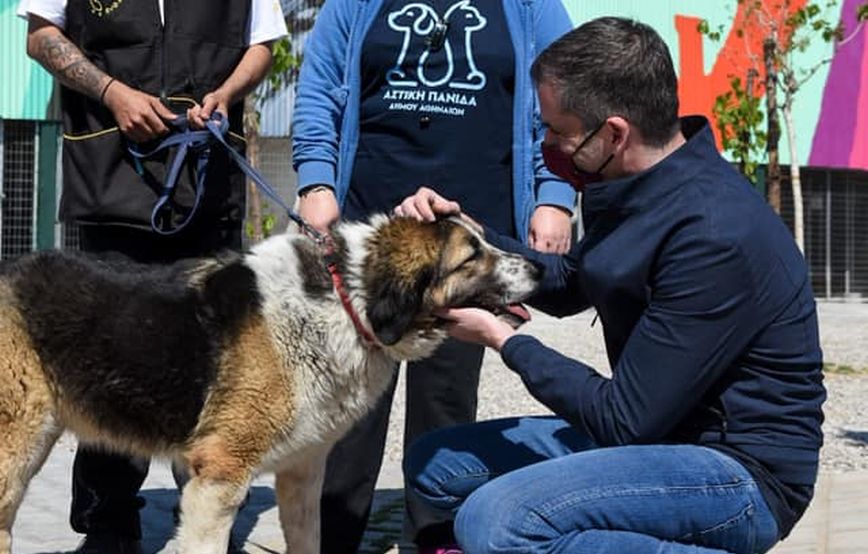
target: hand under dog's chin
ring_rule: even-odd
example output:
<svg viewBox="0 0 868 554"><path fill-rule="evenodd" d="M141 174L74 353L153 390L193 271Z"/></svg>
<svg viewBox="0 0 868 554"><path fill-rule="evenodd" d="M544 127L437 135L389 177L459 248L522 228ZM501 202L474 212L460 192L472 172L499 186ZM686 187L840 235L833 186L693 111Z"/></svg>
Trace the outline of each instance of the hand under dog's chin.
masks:
<svg viewBox="0 0 868 554"><path fill-rule="evenodd" d="M530 320L531 316L528 310L521 303L515 303L504 306L492 307L482 307L496 316L499 320L504 322L514 329L517 329Z"/></svg>
<svg viewBox="0 0 868 554"><path fill-rule="evenodd" d="M529 319L525 319L517 316L509 312L503 312L499 313L495 313L495 315L499 320L504 322L509 325L514 329L520 328L521 326L529 321Z"/></svg>
<svg viewBox="0 0 868 554"><path fill-rule="evenodd" d="M532 319L529 312L521 303L515 303L507 306L492 307L475 304L464 306L482 309L492 314L501 321L507 324L515 330ZM447 326L449 322L447 319L436 317L435 327L440 328Z"/></svg>

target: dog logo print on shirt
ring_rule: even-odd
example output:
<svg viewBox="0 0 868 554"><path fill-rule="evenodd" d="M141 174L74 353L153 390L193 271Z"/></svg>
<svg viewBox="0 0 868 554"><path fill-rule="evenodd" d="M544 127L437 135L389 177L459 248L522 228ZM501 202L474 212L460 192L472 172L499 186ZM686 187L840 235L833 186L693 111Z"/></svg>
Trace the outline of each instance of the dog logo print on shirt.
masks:
<svg viewBox="0 0 868 554"><path fill-rule="evenodd" d="M477 91L485 87L487 77L476 65L473 53L473 33L485 28L487 20L469 0L460 0L448 7L442 18L430 5L419 3L409 3L399 10L389 14L387 19L389 27L403 35L401 49L392 68L387 72L386 79L389 84L396 87L440 87L445 85L453 89ZM433 74L427 65L431 54L429 47L430 38L439 23L444 23L449 26L442 46L448 63L440 75ZM408 59L418 59L418 63L410 71L405 67ZM456 59L460 60L462 67L456 67ZM407 56L412 53L419 53L419 56Z"/></svg>
<svg viewBox="0 0 868 554"><path fill-rule="evenodd" d="M403 34L402 46L394 67L387 72L387 82L393 86L418 86L418 81L408 78L403 68L408 51L418 49L427 49L427 38L434 29L439 17L435 10L426 4L416 3L411 3L406 5L400 10L389 14L387 20L390 28Z"/></svg>
<svg viewBox="0 0 868 554"><path fill-rule="evenodd" d="M105 2L98 0L89 0L89 11L94 15L98 17L102 17L110 14L118 8L122 4L123 0L115 0L111 2Z"/></svg>

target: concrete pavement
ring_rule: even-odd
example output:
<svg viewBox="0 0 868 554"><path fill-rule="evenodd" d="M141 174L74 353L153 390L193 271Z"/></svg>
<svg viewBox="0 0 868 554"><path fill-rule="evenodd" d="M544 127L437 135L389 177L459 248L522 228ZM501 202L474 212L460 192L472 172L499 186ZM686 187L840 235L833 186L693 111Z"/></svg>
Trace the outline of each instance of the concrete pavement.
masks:
<svg viewBox="0 0 868 554"><path fill-rule="evenodd" d="M868 471L821 475L815 497L808 511L789 538L772 550L773 554L853 554L868 553ZM81 538L68 527L69 485L70 471L75 443L71 437L64 436L32 484L18 517L14 530L13 552L17 554L56 553L72 550ZM278 522L271 477L263 477L254 482L249 503L240 514L233 531L233 538L250 554L283 552L283 541ZM399 549L401 525L402 499L400 467L394 463L386 463L378 482L375 505L361 554L394 554L407 549ZM148 503L142 513L145 552L173 553L171 510L178 498L169 469L164 462L155 462L142 493Z"/></svg>

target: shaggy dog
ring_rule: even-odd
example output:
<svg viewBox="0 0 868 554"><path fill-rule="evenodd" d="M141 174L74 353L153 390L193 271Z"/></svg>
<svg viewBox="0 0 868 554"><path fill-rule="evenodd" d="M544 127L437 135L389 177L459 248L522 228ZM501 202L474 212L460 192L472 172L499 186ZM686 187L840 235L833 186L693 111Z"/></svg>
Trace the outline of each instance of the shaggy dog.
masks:
<svg viewBox="0 0 868 554"><path fill-rule="evenodd" d="M446 338L445 323L434 314L438 308L474 305L518 316L524 315L510 306L531 294L540 270L524 258L492 248L473 227L454 219L430 223L376 216L366 223L337 223L328 250L304 234L291 232L265 240L246 254L185 261L168 266L139 265L53 251L36 253L0 266L0 554L10 553L13 520L27 485L64 429L72 430L82 441L141 456L163 455L187 465L192 477L183 490L178 538L181 553L225 554L233 519L254 475L274 471L280 519L290 553L319 553L319 502L326 455L335 441L375 404L389 381L396 361L427 357Z"/></svg>

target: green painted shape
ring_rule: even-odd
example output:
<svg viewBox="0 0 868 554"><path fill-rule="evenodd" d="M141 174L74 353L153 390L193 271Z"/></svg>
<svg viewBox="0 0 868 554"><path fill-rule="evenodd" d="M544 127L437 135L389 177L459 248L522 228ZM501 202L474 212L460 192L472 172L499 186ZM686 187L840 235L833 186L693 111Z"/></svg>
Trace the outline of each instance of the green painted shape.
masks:
<svg viewBox="0 0 868 554"><path fill-rule="evenodd" d="M60 122L39 122L38 127L38 133L37 190L35 244L36 250L41 250L54 248L55 242L56 188L59 144L61 132Z"/></svg>
<svg viewBox="0 0 868 554"><path fill-rule="evenodd" d="M35 62L31 62L32 67L30 73L28 82L25 89L25 96L21 110L21 118L26 119L43 119L48 117L48 108L51 100L54 81L51 75Z"/></svg>
<svg viewBox="0 0 868 554"><path fill-rule="evenodd" d="M17 0L0 0L0 84L0 117L12 119L44 119L52 93L53 79L39 64L29 59L26 52L27 22L16 15Z"/></svg>

